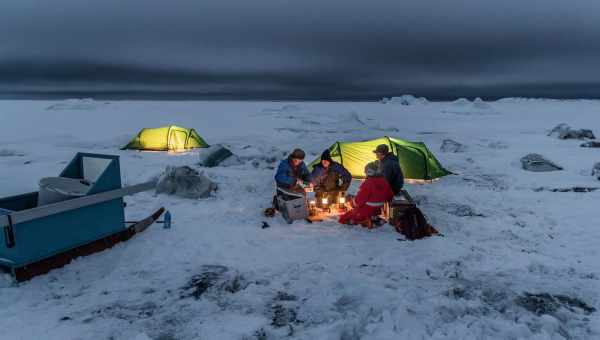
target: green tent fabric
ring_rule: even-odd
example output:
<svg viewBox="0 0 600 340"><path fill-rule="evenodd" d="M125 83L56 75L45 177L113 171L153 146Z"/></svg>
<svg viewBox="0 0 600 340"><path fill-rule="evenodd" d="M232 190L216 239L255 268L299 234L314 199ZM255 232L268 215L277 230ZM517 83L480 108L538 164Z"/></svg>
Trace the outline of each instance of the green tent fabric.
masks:
<svg viewBox="0 0 600 340"><path fill-rule="evenodd" d="M445 169L428 149L424 143L420 142L412 142L386 136L381 138L371 140L355 142L336 142L329 148L333 160L338 162L348 169L354 178L364 178L364 168L367 163L377 160L373 151L379 144L384 144L389 146L391 152L398 156L403 173L407 182L420 183L431 181L453 173ZM320 161L319 157L308 165L311 169Z"/></svg>
<svg viewBox="0 0 600 340"><path fill-rule="evenodd" d="M172 125L156 128L144 128L125 146L121 149L149 150L154 151L172 151L176 152L196 148L204 148L209 146L198 134L194 129L186 128Z"/></svg>

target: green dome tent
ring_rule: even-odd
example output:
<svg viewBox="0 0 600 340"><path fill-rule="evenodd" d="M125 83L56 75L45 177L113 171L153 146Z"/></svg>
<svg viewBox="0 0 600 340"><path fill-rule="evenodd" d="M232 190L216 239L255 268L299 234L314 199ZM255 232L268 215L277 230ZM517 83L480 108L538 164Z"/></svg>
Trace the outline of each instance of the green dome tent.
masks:
<svg viewBox="0 0 600 340"><path fill-rule="evenodd" d="M364 178L364 168L367 163L377 160L373 151L379 144L384 144L389 146L391 152L398 156L400 163L406 182L411 183L422 183L429 182L452 173L445 169L428 149L424 143L420 142L412 142L386 136L381 138L371 140L356 142L337 142L328 148L331 153L332 159L340 163L347 168L354 178ZM321 159L317 158L308 166L312 169Z"/></svg>
<svg viewBox="0 0 600 340"><path fill-rule="evenodd" d="M186 128L172 125L156 128L144 128L125 146L121 149L147 150L154 151L171 151L178 152L196 148L205 148L209 146L198 134L194 129Z"/></svg>

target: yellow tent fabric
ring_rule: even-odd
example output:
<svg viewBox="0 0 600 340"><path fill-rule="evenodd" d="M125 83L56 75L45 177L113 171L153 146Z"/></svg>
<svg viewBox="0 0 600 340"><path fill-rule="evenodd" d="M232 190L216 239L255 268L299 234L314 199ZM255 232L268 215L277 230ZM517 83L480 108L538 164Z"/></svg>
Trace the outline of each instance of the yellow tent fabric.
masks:
<svg viewBox="0 0 600 340"><path fill-rule="evenodd" d="M152 151L168 151L179 152L195 148L204 148L209 146L198 134L194 129L172 125L156 128L144 128L125 146L121 149L149 150Z"/></svg>
<svg viewBox="0 0 600 340"><path fill-rule="evenodd" d="M373 151L380 144L388 145L391 152L398 156L400 164L407 182L418 183L430 182L440 177L445 176L452 173L444 168L435 157L428 149L424 143L418 142L412 142L400 139L385 136L377 139L354 142L337 142L331 145L329 149L333 160L341 164L351 173L354 178L364 178L364 168L367 163L377 160ZM319 162L321 158L316 158L310 165L311 168Z"/></svg>

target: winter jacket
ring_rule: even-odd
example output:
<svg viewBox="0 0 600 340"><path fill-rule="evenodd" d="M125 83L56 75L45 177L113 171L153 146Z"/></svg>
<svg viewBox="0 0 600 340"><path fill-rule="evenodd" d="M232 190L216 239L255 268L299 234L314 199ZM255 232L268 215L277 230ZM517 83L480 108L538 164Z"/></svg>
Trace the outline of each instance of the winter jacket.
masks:
<svg viewBox="0 0 600 340"><path fill-rule="evenodd" d="M315 166L311 174L311 181L317 191L332 191L339 190L343 191L347 190L350 184L352 177L348 170L340 164L332 161L328 168L324 168L320 163ZM341 178L341 184L339 183Z"/></svg>
<svg viewBox="0 0 600 340"><path fill-rule="evenodd" d="M384 177L369 177L362 183L356 196L354 199L354 208L340 217L339 222L345 224L354 224L359 223L371 217L379 214L384 202L392 201L394 195L388 183Z"/></svg>
<svg viewBox="0 0 600 340"><path fill-rule="evenodd" d="M399 159L393 153L388 153L385 158L381 162L381 169L384 177L388 182L394 194L398 194L402 188L404 183L404 178L402 170L399 164Z"/></svg>
<svg viewBox="0 0 600 340"><path fill-rule="evenodd" d="M303 163L296 167L293 167L290 159L285 159L280 162L275 176L275 180L278 187L289 189L296 187L297 180L300 179L305 182L310 182L310 174L305 164Z"/></svg>

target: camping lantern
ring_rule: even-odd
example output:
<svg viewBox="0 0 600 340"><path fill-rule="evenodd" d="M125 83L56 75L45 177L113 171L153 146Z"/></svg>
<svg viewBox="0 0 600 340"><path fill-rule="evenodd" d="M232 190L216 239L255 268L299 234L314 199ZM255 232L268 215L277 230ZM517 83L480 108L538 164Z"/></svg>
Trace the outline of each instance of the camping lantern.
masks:
<svg viewBox="0 0 600 340"><path fill-rule="evenodd" d="M327 197L323 197L321 201L322 207L321 207L323 211L328 212L330 211L329 202L328 198Z"/></svg>
<svg viewBox="0 0 600 340"><path fill-rule="evenodd" d="M316 215L316 201L315 199L311 199L310 201L309 199L309 215L313 216Z"/></svg>
<svg viewBox="0 0 600 340"><path fill-rule="evenodd" d="M346 199L344 195L342 193L338 199L338 210L342 212L345 212L346 210Z"/></svg>

